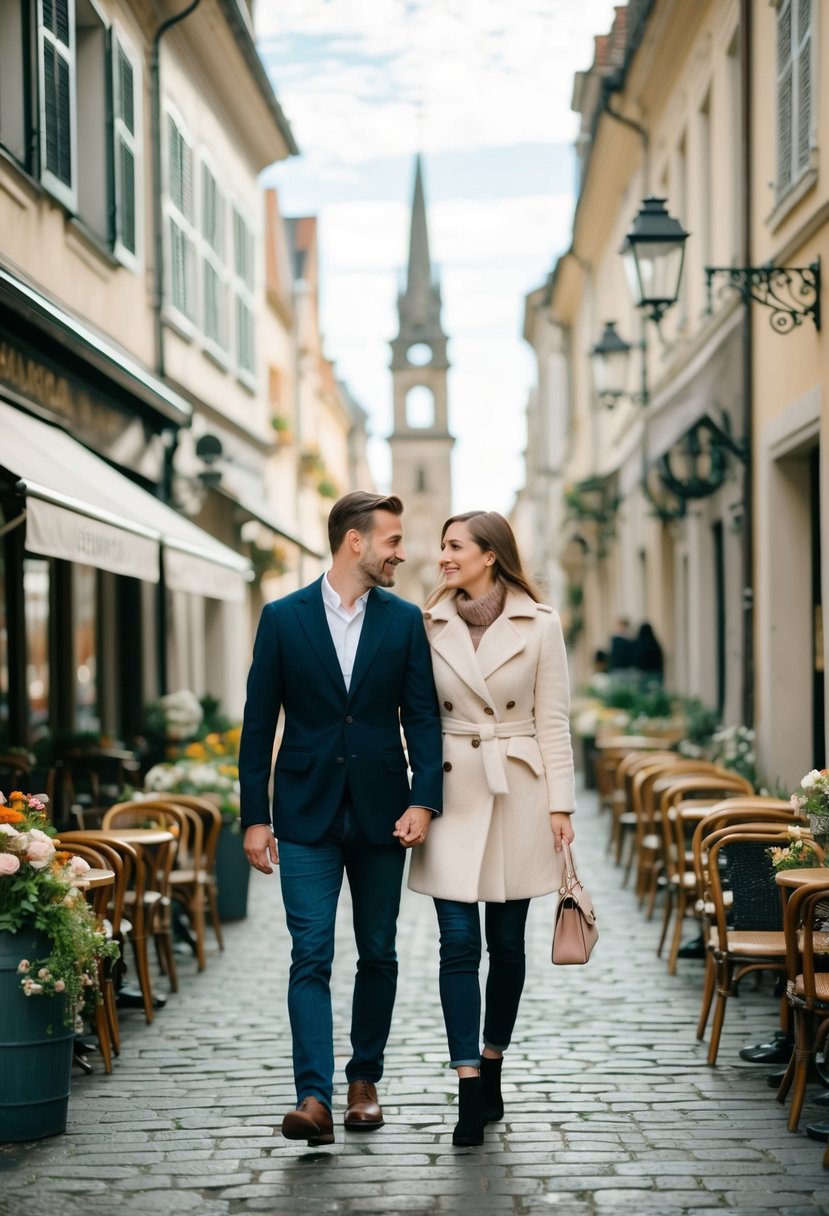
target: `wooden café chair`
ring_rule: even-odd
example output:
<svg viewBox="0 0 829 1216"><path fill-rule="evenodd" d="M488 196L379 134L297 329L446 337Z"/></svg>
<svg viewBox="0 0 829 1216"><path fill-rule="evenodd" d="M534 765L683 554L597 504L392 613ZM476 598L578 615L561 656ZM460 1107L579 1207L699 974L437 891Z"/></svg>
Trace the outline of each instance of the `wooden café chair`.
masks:
<svg viewBox="0 0 829 1216"><path fill-rule="evenodd" d="M715 968L715 1005L708 1056L710 1066L716 1063L727 1001L745 975L762 970L786 973L786 950L780 894L774 879L776 875L766 850L775 846L784 847L790 840L785 825L760 823L725 827L703 839L700 846L707 855L705 901L712 905L708 947L712 954ZM784 996L781 1005L781 1024L787 1021L787 1004ZM726 890L731 898L726 901Z"/></svg>
<svg viewBox="0 0 829 1216"><path fill-rule="evenodd" d="M170 878L171 896L186 912L193 928L199 970L203 970L206 964L205 939L205 910L209 912L211 924L220 950L225 949L219 916L215 868L217 847L222 824L222 812L209 800L198 796L177 794L169 800L188 814L192 827L189 850L185 856L180 848Z"/></svg>
<svg viewBox="0 0 829 1216"><path fill-rule="evenodd" d="M161 830L171 838L161 842L154 842L151 837L145 843L130 832L131 842L138 846L145 870L143 901L145 935L144 942L151 936L154 940L159 968L167 977L172 992L178 992L178 978L173 947L170 887L170 878L178 846L186 853L189 841L190 823L184 811L165 799L116 804L105 812L102 823L102 830L116 832L120 829L146 831ZM131 909L139 898L128 891L126 904ZM146 956L143 963L146 975L146 988L150 988Z"/></svg>
<svg viewBox="0 0 829 1216"><path fill-rule="evenodd" d="M816 969L815 956L821 956L824 963L829 952L829 928L822 928L827 919L827 903L829 899L829 869L825 880L817 879L792 891L786 904L784 920L787 974L787 999L793 1015L795 1048L777 1092L777 1101L783 1103L791 1090L791 1102L788 1123L789 1131L797 1131L811 1067L818 1047L824 1043L829 1032L829 971Z"/></svg>
<svg viewBox="0 0 829 1216"><path fill-rule="evenodd" d="M617 767L614 777L614 788L611 800L611 823L607 850L612 851L615 865L622 864L625 849L626 837L628 844L628 858L635 847L633 840L637 822L636 812L633 808L632 799L633 777L643 768L655 765L662 761L669 763L678 755L669 751L648 751L644 752L630 751L622 758ZM629 870L629 865L626 869L626 877Z"/></svg>
<svg viewBox="0 0 829 1216"><path fill-rule="evenodd" d="M611 810L615 773L617 766L624 757L632 752L665 750L666 746L665 739L647 736L609 734L598 737L595 742L595 751L594 770L596 787L599 795L600 809Z"/></svg>

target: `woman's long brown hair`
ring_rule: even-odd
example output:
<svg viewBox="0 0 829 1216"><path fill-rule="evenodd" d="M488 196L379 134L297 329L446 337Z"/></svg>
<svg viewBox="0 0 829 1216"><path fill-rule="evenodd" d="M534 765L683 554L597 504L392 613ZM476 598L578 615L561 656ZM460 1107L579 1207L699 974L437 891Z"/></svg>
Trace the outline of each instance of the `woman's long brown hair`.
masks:
<svg viewBox="0 0 829 1216"><path fill-rule="evenodd" d="M451 517L445 521L441 534L441 541L453 523L464 523L475 543L485 552L493 552L495 556L494 576L506 585L523 591L537 603L540 599L540 595L524 571L515 536L509 523L499 512L469 511ZM444 584L437 588L429 597L426 603L428 609L451 592Z"/></svg>

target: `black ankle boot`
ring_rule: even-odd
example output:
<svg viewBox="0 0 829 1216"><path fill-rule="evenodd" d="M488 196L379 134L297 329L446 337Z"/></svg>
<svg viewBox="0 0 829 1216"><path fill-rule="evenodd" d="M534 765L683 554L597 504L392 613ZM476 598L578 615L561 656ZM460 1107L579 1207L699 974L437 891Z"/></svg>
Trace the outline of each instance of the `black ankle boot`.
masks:
<svg viewBox="0 0 829 1216"><path fill-rule="evenodd" d="M486 1121L483 1084L480 1077L460 1078L458 1100L459 1120L453 1132L452 1142L454 1146L474 1146L483 1144L485 1125Z"/></svg>
<svg viewBox="0 0 829 1216"><path fill-rule="evenodd" d="M483 1085L486 1122L496 1122L503 1119L504 1108L501 1090L501 1071L503 1058L490 1058L483 1056L481 1060L480 1074Z"/></svg>

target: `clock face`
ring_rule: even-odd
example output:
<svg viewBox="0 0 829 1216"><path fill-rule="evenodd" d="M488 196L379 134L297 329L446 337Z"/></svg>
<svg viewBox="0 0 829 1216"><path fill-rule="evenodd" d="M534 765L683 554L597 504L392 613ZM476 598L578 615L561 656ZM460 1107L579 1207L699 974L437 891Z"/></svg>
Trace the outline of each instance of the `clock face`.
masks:
<svg viewBox="0 0 829 1216"><path fill-rule="evenodd" d="M432 358L432 348L426 343L421 342L411 345L407 350L406 355L409 363L415 366L424 366L430 362Z"/></svg>

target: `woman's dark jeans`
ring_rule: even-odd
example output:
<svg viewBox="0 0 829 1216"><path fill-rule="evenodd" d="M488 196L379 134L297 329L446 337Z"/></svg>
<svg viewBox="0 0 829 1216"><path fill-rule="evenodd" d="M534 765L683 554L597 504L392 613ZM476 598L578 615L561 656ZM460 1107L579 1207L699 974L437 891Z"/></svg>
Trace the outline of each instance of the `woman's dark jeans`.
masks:
<svg viewBox="0 0 829 1216"><path fill-rule="evenodd" d="M478 976L482 951L480 905L435 898L434 902L440 927L440 994L448 1040L451 1067L480 1067L480 1040L481 996ZM485 933L489 959L483 1039L485 1046L503 1052L510 1043L525 978L524 931L530 900L485 903Z"/></svg>

